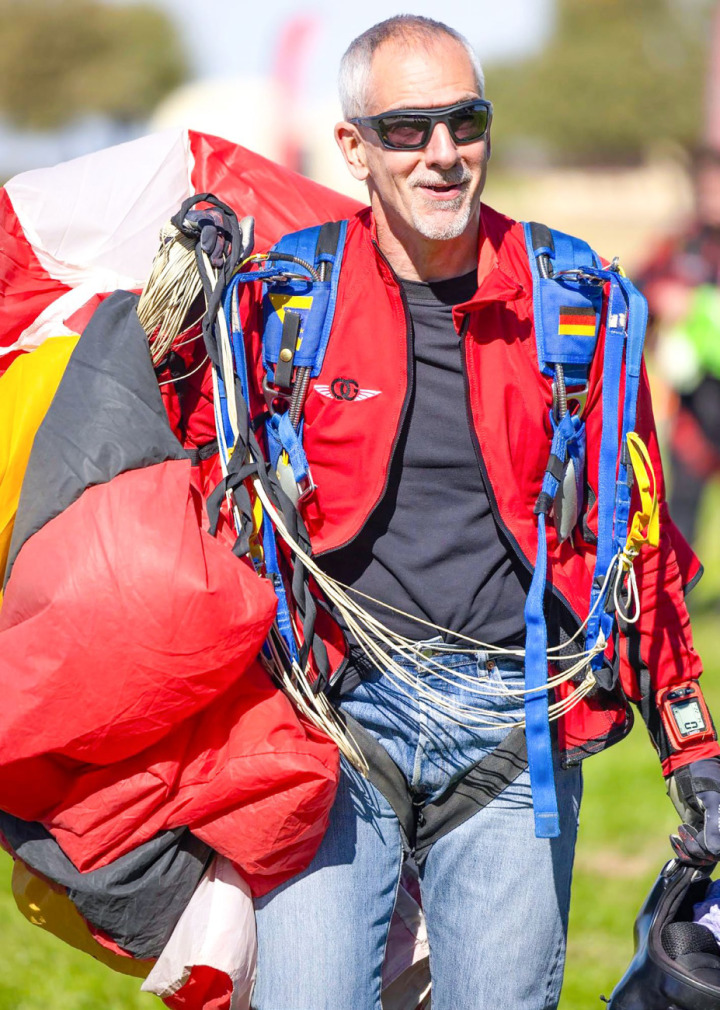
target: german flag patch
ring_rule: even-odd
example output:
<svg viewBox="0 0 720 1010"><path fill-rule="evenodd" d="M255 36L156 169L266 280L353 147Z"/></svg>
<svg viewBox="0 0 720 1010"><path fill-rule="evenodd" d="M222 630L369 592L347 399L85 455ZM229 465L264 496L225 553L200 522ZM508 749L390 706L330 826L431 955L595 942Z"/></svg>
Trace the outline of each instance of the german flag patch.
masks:
<svg viewBox="0 0 720 1010"><path fill-rule="evenodd" d="M559 326L558 331L559 335L580 336L594 336L596 332L597 320L598 316L592 307L561 306L559 312Z"/></svg>

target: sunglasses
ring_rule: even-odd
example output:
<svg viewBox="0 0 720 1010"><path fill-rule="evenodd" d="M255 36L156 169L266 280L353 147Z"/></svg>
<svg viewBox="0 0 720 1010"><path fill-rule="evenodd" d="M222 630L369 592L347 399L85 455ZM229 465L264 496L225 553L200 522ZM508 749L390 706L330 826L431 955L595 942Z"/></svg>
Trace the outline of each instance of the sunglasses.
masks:
<svg viewBox="0 0 720 1010"><path fill-rule="evenodd" d="M405 109L383 113L372 117L361 117L348 120L353 124L369 127L377 133L383 146L391 150L418 150L427 146L435 126L439 123L445 124L454 142L459 145L472 143L481 139L486 133L491 123L493 107L489 101L482 99L475 99L450 106L434 109Z"/></svg>

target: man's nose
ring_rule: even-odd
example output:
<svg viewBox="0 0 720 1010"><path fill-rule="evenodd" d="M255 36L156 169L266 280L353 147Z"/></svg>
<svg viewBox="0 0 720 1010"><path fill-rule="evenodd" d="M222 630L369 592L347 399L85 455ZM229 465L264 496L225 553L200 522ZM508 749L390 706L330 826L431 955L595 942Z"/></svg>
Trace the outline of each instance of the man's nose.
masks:
<svg viewBox="0 0 720 1010"><path fill-rule="evenodd" d="M451 168L458 160L460 155L447 126L443 123L437 123L425 149L425 161L428 166L437 166L443 168Z"/></svg>

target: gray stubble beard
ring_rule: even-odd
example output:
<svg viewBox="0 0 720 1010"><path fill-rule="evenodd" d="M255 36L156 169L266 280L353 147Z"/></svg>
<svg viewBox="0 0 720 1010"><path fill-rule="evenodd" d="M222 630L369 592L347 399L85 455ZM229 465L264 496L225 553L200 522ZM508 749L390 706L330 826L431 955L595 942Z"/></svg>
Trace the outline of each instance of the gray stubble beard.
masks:
<svg viewBox="0 0 720 1010"><path fill-rule="evenodd" d="M411 206L411 216L413 225L417 232L426 238L438 241L443 241L456 238L463 234L469 223L472 210L472 205L467 192L463 192L451 201L440 205L433 203L432 208L435 212L443 215L448 215L449 220L437 219L430 219L422 214L414 202ZM420 198L422 204L428 204Z"/></svg>

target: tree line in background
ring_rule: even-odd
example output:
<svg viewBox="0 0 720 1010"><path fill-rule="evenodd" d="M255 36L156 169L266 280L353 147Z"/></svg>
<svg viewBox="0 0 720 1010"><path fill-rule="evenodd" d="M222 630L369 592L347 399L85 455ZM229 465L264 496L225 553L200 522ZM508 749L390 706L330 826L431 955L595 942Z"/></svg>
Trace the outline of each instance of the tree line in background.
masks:
<svg viewBox="0 0 720 1010"><path fill-rule="evenodd" d="M650 149L669 144L693 147L702 140L706 82L715 0L556 0L555 30L545 49L531 60L488 67L488 94L497 109L493 130L500 150L539 153L550 161L584 164L627 164L641 159Z"/></svg>
<svg viewBox="0 0 720 1010"><path fill-rule="evenodd" d="M128 5L106 4L93 0L0 0L2 39L0 46L0 114L16 127L38 129L56 129L79 117L98 114L124 123L147 118L160 100L187 77L186 63L175 25L163 12L146 3Z"/></svg>
<svg viewBox="0 0 720 1010"><path fill-rule="evenodd" d="M489 67L489 95L497 108L494 132L501 153L541 155L545 160L591 164L634 162L659 144L695 145L701 138L711 23L716 0L556 0L554 32L544 50L530 60ZM90 0L0 0L3 34L0 50L0 115L17 127L47 129L60 127L80 116L96 114L124 122L143 121L166 94L187 78L188 68L174 23L149 3L122 5Z"/></svg>

